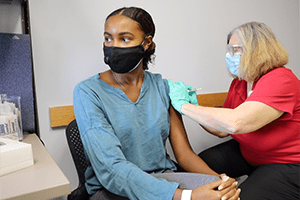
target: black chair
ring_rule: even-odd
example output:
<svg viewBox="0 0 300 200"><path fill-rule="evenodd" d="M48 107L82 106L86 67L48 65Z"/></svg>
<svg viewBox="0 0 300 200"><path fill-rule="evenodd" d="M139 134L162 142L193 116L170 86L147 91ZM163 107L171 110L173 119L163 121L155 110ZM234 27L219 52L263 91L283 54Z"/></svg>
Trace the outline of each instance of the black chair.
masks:
<svg viewBox="0 0 300 200"><path fill-rule="evenodd" d="M85 176L84 174L87 167L88 166L86 160L82 143L77 125L76 120L74 120L67 126L66 131L66 136L68 143L77 172L79 180L79 184L77 188L74 190L72 192L68 197L67 199L70 200L88 200L89 196L86 190L85 185Z"/></svg>

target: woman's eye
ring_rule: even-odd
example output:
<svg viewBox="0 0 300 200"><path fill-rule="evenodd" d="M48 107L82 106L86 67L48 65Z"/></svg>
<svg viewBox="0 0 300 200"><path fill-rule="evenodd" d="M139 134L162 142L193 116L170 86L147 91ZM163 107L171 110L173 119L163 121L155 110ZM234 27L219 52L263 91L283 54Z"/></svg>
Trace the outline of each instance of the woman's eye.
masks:
<svg viewBox="0 0 300 200"><path fill-rule="evenodd" d="M129 42L131 40L128 38L122 38L122 41L125 43Z"/></svg>
<svg viewBox="0 0 300 200"><path fill-rule="evenodd" d="M234 48L234 53L243 53L243 49L241 47L238 47Z"/></svg>
<svg viewBox="0 0 300 200"><path fill-rule="evenodd" d="M109 42L108 43L112 41L111 38L105 37L105 42Z"/></svg>

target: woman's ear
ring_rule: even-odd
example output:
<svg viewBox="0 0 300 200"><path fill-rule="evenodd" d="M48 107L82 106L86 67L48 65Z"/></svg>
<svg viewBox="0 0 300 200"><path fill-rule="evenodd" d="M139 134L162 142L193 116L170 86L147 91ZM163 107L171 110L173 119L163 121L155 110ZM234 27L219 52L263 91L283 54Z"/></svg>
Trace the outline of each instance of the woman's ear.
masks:
<svg viewBox="0 0 300 200"><path fill-rule="evenodd" d="M153 44L153 39L152 41L153 37L150 35L148 35L145 40L144 45L144 49L147 50L151 47L152 42Z"/></svg>

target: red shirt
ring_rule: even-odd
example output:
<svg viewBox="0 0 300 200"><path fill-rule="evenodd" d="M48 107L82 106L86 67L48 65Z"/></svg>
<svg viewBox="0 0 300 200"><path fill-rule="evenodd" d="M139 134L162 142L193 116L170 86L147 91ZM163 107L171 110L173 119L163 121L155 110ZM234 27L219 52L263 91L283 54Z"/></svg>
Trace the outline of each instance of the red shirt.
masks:
<svg viewBox="0 0 300 200"><path fill-rule="evenodd" d="M258 81L254 82L251 95L247 98L247 84L245 80L240 81L236 79L233 80L229 90L228 96L224 104L223 108L235 108L246 101L256 101L261 102L279 110L284 111L284 113L281 117L258 130L247 134L232 135L233 138L240 143L241 152L246 160L253 165L259 165L277 163L300 163L300 82L290 69L284 67L280 67L272 70L260 78Z"/></svg>

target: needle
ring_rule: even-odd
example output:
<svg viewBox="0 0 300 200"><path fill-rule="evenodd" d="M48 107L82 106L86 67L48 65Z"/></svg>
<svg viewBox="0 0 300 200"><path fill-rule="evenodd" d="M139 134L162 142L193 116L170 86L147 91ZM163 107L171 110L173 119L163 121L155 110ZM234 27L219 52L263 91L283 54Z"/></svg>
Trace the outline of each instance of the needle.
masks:
<svg viewBox="0 0 300 200"><path fill-rule="evenodd" d="M198 89L188 90L186 91L190 93L191 92L195 92L201 90L201 88L196 88Z"/></svg>

